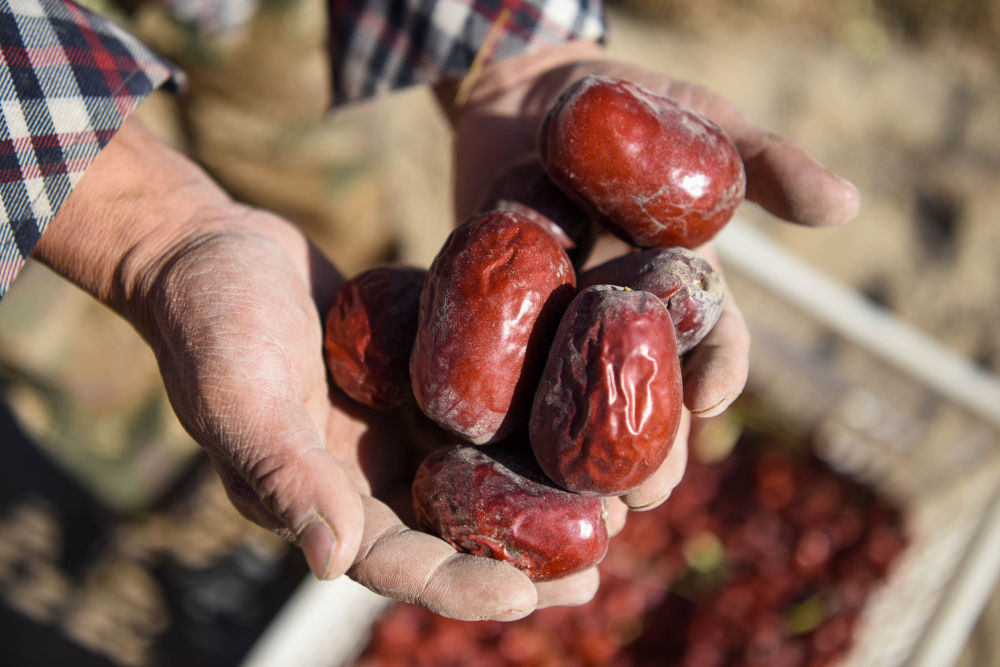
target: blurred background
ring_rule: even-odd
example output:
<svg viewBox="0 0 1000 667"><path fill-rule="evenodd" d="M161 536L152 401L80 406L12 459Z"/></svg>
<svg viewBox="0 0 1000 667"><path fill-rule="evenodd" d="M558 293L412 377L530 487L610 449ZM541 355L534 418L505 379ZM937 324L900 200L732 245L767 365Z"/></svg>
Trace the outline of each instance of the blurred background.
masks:
<svg viewBox="0 0 1000 667"><path fill-rule="evenodd" d="M45 269L30 262L0 306L0 662L8 665L236 665L306 572L298 556L270 535L245 522L227 502L201 454L174 421L149 352L128 326ZM803 1L608 0L614 55L707 86L729 98L762 125L804 145L817 159L860 186L862 215L843 229L805 230L769 218L749 203L740 210L743 220L868 301L941 342L986 374L1000 374L1000 5L985 0L838 0L820 4ZM194 29L152 3L86 0L85 5L113 17L189 73L189 92L178 100L161 93L148 100L139 112L165 138L203 164L236 197L286 215L300 225L348 276L378 261L396 260L426 265L450 229L449 133L425 89L413 89L329 115L323 0L266 0L237 32L218 35ZM813 444L814 426L826 417L795 426L764 399L781 377L766 376L779 365L782 347L754 362L762 380L727 420L707 429L705 461L718 463L739 438ZM980 460L991 460L997 433L911 394L901 379L893 396L906 394L902 421L927 420L928 437L942 458L962 451L962 437L975 430ZM829 333L792 318L772 337L794 339L813 370L841 362ZM999 663L1000 602L991 602L965 646L960 661L965 666ZM877 499L882 537L906 537L906 505L914 489ZM446 641L428 620L398 619L395 631L375 631L384 643ZM793 604L798 637L815 637L824 622L840 619L828 606L795 606L819 596L796 598ZM732 278L749 320L781 321L767 301ZM811 411L851 419L842 393L818 393ZM688 546L687 564L710 569L719 544L704 540ZM580 664L609 664L617 654L561 655ZM611 644L636 643L643 632L631 624ZM630 607L633 621L654 604L636 593ZM860 374L848 377L874 393L885 385ZM368 662L391 664L390 655L369 646ZM543 664L541 652L508 664ZM852 471L839 472L846 485L858 483ZM946 413L951 431L930 420ZM621 664L642 664L634 654Z"/></svg>

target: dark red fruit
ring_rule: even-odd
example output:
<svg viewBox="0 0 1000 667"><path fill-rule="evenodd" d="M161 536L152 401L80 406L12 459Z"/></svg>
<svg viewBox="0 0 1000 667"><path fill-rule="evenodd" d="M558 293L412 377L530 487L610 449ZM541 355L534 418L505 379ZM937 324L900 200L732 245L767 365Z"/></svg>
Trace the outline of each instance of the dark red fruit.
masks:
<svg viewBox="0 0 1000 667"><path fill-rule="evenodd" d="M621 495L636 488L656 471L667 456L679 426L682 407L681 373L670 316L662 300L649 293L608 286L594 286L583 289L566 310L558 329L533 402L529 426L532 449L543 471L560 486L578 493L596 495Z"/></svg>
<svg viewBox="0 0 1000 667"><path fill-rule="evenodd" d="M633 83L608 77L589 76L573 84L549 111L541 124L538 143L541 161L550 178L622 238L639 247L695 247L708 241L728 222L745 194L745 174L738 151L720 128L696 112L667 97Z"/></svg>
<svg viewBox="0 0 1000 667"><path fill-rule="evenodd" d="M582 288L590 285L607 284L618 285L655 294L666 304L674 326L678 354L683 355L700 342L714 326L721 315L725 291L722 279L705 258L690 250L676 247L672 248L656 248L621 256L579 274L578 285Z"/></svg>
<svg viewBox="0 0 1000 667"><path fill-rule="evenodd" d="M471 442L481 444L501 439L524 421L545 356L561 314L575 290L575 275L569 259L556 240L538 225L514 212L491 212L472 218L455 229L430 267L421 295L419 323L410 365L413 392L422 411L439 424Z"/></svg>
<svg viewBox="0 0 1000 667"><path fill-rule="evenodd" d="M526 448L510 442L482 447L462 445L440 449L428 456L418 470L412 487L416 517L421 528L444 539L457 550L511 563L536 582L557 579L595 565L603 559L608 547L605 499L570 493L557 487L542 474Z"/></svg>
<svg viewBox="0 0 1000 667"><path fill-rule="evenodd" d="M326 317L324 347L326 362L335 383L351 398L374 408L389 409L409 401L412 397L408 368L410 354L416 333L420 293L426 272L422 269L400 266L378 266L360 273L345 282L338 292Z"/></svg>

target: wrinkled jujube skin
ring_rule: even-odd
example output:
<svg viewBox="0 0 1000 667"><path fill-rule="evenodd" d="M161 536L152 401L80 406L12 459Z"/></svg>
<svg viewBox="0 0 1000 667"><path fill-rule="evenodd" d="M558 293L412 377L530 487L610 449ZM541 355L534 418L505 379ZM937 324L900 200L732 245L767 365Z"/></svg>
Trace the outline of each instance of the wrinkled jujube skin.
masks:
<svg viewBox="0 0 1000 667"><path fill-rule="evenodd" d="M570 260L554 237L518 213L493 211L472 218L455 228L431 265L421 295L418 327L410 364L411 380L415 397L423 412L442 426L470 442L480 444L502 439L524 420L558 319L575 292L575 274Z"/></svg>
<svg viewBox="0 0 1000 667"><path fill-rule="evenodd" d="M590 76L573 83L548 112L539 128L538 147L542 164L552 181L569 193L620 237L639 247L695 247L708 241L727 223L744 197L746 181L743 165L736 148L720 128L696 112L667 97L633 83L605 76Z"/></svg>
<svg viewBox="0 0 1000 667"><path fill-rule="evenodd" d="M578 274L578 288L603 284L617 285L654 294L665 303L673 322L678 355L683 356L700 342L712 329L721 315L725 292L722 278L706 259L692 250L676 247L672 248L655 248L621 256Z"/></svg>
<svg viewBox="0 0 1000 667"><path fill-rule="evenodd" d="M519 441L515 444L503 443L486 446L461 445L439 449L428 456L417 471L412 487L416 519L421 529L441 537L459 551L509 562L535 582L560 578L595 565L603 559L608 545L606 499L571 493L557 487L537 468L525 443Z"/></svg>
<svg viewBox="0 0 1000 667"><path fill-rule="evenodd" d="M679 426L682 406L681 373L670 316L662 300L650 293L599 284L582 290L566 310L558 329L534 399L529 424L530 443L540 467L556 484L579 494L613 496L631 492L649 478L666 459Z"/></svg>
<svg viewBox="0 0 1000 667"><path fill-rule="evenodd" d="M336 295L325 319L324 353L327 365L335 384L354 400L377 409L390 409L412 400L412 392L409 377L409 360L417 328L420 294L426 271L415 267L384 265L365 270L345 282Z"/></svg>
<svg viewBox="0 0 1000 667"><path fill-rule="evenodd" d="M536 154L532 153L517 160L502 171L493 182L477 207L477 213L492 210L510 210L521 214L539 224L557 238L575 266L581 266L588 258L596 240L599 226L590 215L578 206L549 179Z"/></svg>

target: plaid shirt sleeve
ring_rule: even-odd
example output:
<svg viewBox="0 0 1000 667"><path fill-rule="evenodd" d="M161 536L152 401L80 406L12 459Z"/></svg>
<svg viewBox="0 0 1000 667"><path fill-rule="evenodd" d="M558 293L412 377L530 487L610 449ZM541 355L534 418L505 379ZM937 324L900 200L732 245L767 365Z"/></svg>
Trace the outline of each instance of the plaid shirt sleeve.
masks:
<svg viewBox="0 0 1000 667"><path fill-rule="evenodd" d="M607 31L601 0L329 0L330 40L334 103L338 104L367 98L389 90L419 83L428 83L468 71L487 35L496 24L499 31L487 57L495 60L520 53L534 43L557 43L577 39L603 40Z"/></svg>
<svg viewBox="0 0 1000 667"><path fill-rule="evenodd" d="M180 75L173 68L114 25L68 1L52 0L0 0L0 203L0 293L2 297L46 227L95 157L144 97L162 84L178 85Z"/></svg>

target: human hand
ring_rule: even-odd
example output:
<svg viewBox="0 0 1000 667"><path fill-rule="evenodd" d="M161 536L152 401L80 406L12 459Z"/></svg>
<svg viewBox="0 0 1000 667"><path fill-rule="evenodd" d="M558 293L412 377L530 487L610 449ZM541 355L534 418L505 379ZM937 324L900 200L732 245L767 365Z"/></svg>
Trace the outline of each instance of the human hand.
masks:
<svg viewBox="0 0 1000 667"><path fill-rule="evenodd" d="M322 335L320 314L326 310L328 299L314 300L336 275L290 226L260 211L236 209L241 218L226 223L234 228L180 248L152 281L144 299L148 321L142 324L159 360L164 382L180 420L211 457L235 506L247 517L301 545L313 572L324 579L345 572L364 585L389 597L419 604L444 615L462 618L517 618L540 606L586 601L597 587L595 570L547 584L532 584L523 574L508 565L459 553L441 540L408 527L388 502L401 494L406 504L411 476L403 462L417 450L400 413L378 413L356 405L328 386L321 355Z"/></svg>
<svg viewBox="0 0 1000 667"><path fill-rule="evenodd" d="M596 570L537 585L509 564L459 553L443 541L409 528L385 500L408 495L409 479L397 466L416 448L400 414L375 413L352 403L328 384L322 353L322 316L343 278L293 225L273 215L233 203L200 170L132 122L122 129L91 167L36 248L37 257L127 318L152 347L177 418L213 460L231 501L246 517L300 545L315 576L329 579L345 572L372 590L461 619L514 619L545 605L582 603L592 596L597 584ZM611 515L610 531L620 528L620 515Z"/></svg>
<svg viewBox="0 0 1000 667"><path fill-rule="evenodd" d="M809 226L826 226L844 223L856 215L860 200L856 187L819 164L792 141L761 129L728 101L701 87L638 66L609 59L597 44L578 42L545 49L485 67L470 87L467 82L449 82L437 88L439 102L454 126L455 208L458 220L467 217L497 174L510 163L535 150L536 133L541 120L567 86L587 75L606 75L635 82L689 106L719 125L734 143L743 160L747 178L747 198L784 220ZM686 462L688 425L692 417L709 417L723 412L742 391L748 373L749 331L727 285L722 316L710 334L683 359L685 421L664 466L641 487L621 500L632 509L649 509L663 502L681 479ZM631 250L625 243L606 235L592 254L591 265ZM722 273L711 244L696 249Z"/></svg>

